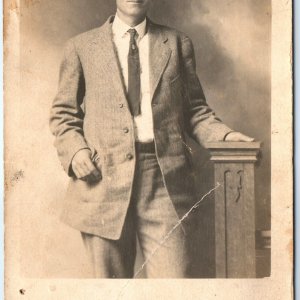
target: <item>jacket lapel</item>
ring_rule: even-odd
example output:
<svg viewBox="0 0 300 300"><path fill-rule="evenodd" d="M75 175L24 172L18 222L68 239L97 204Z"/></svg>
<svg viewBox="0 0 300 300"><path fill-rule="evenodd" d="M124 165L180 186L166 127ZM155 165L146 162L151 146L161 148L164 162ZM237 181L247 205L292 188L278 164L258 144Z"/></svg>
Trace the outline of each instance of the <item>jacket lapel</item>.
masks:
<svg viewBox="0 0 300 300"><path fill-rule="evenodd" d="M108 77L112 87L116 95L115 99L126 98L126 94L123 76L121 70L117 53L113 42L112 23L115 16L111 16L107 21L100 29L97 36L94 39L92 43L94 48L92 52L97 53L98 59L95 61Z"/></svg>
<svg viewBox="0 0 300 300"><path fill-rule="evenodd" d="M170 57L171 50L166 43L168 39L163 33L159 26L153 23L148 19L148 29L150 49L149 66L150 64L150 80L151 100L153 99L154 95L160 81L162 75L166 67Z"/></svg>
<svg viewBox="0 0 300 300"><path fill-rule="evenodd" d="M94 49L93 48L94 53L98 53L98 64L109 77L113 88L117 98L126 98L126 91L123 77L117 53L113 42L112 25L114 16L111 16L107 21L100 29L98 33L92 42ZM168 38L163 33L159 26L155 24L150 20L148 18L149 49L150 48L149 60L150 74L150 96L152 100L159 83L162 75L167 65L172 51L167 44Z"/></svg>

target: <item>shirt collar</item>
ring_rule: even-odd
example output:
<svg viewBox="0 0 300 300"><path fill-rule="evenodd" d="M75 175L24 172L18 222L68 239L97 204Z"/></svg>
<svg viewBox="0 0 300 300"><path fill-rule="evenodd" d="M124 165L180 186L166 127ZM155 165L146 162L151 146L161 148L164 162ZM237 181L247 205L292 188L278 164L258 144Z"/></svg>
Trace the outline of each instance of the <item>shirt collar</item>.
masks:
<svg viewBox="0 0 300 300"><path fill-rule="evenodd" d="M139 40L140 39L142 39L146 33L146 24L147 22L146 17L143 22L134 27L131 27L124 22L119 18L117 14L116 13L112 26L113 34L119 38L123 38L127 33L129 29L133 28L137 31Z"/></svg>

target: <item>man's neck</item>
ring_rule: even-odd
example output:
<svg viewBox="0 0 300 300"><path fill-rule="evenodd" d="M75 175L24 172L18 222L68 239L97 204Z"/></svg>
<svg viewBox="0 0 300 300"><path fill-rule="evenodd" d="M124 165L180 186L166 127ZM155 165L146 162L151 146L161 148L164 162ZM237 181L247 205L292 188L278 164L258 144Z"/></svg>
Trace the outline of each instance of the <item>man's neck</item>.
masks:
<svg viewBox="0 0 300 300"><path fill-rule="evenodd" d="M146 17L146 15L142 16L138 18L134 18L129 16L127 16L123 14L118 10L117 9L117 14L120 19L126 24L131 27L134 27L138 25L144 21Z"/></svg>

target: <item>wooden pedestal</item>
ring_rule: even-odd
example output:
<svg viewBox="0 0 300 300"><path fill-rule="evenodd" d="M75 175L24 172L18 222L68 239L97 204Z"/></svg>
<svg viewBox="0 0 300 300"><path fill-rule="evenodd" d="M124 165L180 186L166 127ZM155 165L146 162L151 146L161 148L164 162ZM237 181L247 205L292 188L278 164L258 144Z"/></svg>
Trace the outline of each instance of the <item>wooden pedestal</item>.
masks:
<svg viewBox="0 0 300 300"><path fill-rule="evenodd" d="M257 155L260 149L260 143L256 142L217 142L215 143L210 143L205 147L211 152L211 159L214 163L215 181L215 185L219 184L221 185L215 192L215 240L216 278L256 278L256 268L255 263L256 259L255 246L255 204L254 181L254 165L257 160Z"/></svg>

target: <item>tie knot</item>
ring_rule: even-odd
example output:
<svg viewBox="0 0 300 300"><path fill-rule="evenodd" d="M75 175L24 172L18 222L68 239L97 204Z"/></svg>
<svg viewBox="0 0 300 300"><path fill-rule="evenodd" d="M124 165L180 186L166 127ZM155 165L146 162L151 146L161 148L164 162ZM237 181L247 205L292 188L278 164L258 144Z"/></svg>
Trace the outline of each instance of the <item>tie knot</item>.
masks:
<svg viewBox="0 0 300 300"><path fill-rule="evenodd" d="M136 30L137 29L132 28L128 30L128 34L129 33L131 38L136 38L136 37L138 34Z"/></svg>

